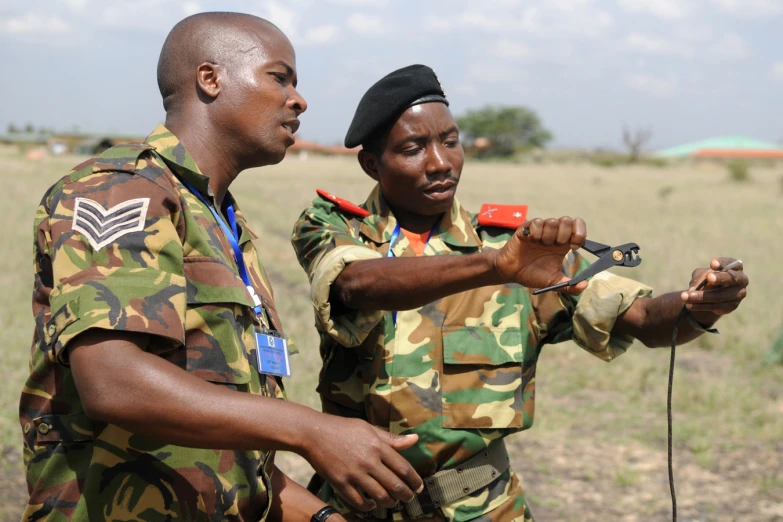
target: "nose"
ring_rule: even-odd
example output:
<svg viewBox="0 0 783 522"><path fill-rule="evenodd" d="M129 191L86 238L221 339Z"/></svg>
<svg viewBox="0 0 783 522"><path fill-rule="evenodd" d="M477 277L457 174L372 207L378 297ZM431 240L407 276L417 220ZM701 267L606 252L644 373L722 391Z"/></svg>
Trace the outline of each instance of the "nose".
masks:
<svg viewBox="0 0 783 522"><path fill-rule="evenodd" d="M289 98L287 104L289 108L295 112L297 116L306 111L307 107L307 103L305 99L294 89L294 95Z"/></svg>
<svg viewBox="0 0 783 522"><path fill-rule="evenodd" d="M428 175L431 175L452 172L453 166L447 150L442 144L436 142L433 145L427 159L426 171Z"/></svg>

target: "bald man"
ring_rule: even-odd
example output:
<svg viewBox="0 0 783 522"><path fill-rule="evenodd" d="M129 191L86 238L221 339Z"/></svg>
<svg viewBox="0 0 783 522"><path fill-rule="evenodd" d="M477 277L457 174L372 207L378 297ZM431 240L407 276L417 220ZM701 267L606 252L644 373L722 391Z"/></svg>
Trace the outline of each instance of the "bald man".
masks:
<svg viewBox="0 0 783 522"><path fill-rule="evenodd" d="M285 475L272 463L275 449L299 453L359 509L410 500L422 480L396 451L409 447L417 438L392 436L361 421L330 416L283 400L281 377L289 375L287 342L270 285L253 244L254 236L228 188L244 169L279 163L293 140L307 102L297 93L295 53L288 39L271 23L252 16L227 13L205 13L186 18L173 28L160 54L158 80L166 114L166 125L157 127L143 143L118 146L77 166L45 193L35 218L34 332L29 374L19 405L30 499L23 520L308 520L338 522L343 518Z"/></svg>

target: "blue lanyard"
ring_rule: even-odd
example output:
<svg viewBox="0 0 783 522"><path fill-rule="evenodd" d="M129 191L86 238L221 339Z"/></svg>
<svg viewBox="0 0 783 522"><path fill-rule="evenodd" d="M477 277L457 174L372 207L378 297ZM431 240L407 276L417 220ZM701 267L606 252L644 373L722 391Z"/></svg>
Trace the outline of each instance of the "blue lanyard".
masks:
<svg viewBox="0 0 783 522"><path fill-rule="evenodd" d="M254 311L267 329L268 325L264 317L262 302L252 285L239 243L239 237L234 208L232 201L227 207L227 215L231 228L217 211L212 204L209 203L200 192L196 190L185 180L181 179L182 183L188 188L191 193L207 206L222 229L232 248L240 277L246 286L254 302Z"/></svg>
<svg viewBox="0 0 783 522"><path fill-rule="evenodd" d="M398 221L395 227L390 239L389 248L387 252L387 257L390 258L394 257L394 254L392 248L399 235L401 231L400 225ZM434 231L437 226L437 224L431 229L425 244L425 250ZM393 324L396 326L397 311L392 311Z"/></svg>

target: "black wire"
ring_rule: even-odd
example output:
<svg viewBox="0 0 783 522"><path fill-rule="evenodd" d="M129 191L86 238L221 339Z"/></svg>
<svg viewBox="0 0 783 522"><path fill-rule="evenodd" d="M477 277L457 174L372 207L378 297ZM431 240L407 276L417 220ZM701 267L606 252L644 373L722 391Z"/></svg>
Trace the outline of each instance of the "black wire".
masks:
<svg viewBox="0 0 783 522"><path fill-rule="evenodd" d="M668 383L667 404L668 436L668 467L669 481L672 504L672 521L676 522L677 518L677 509L673 470L672 447L672 400L673 378L675 355L679 326L682 320L689 312L684 304L680 311L673 327ZM695 290L701 290L707 283L706 279L697 286Z"/></svg>

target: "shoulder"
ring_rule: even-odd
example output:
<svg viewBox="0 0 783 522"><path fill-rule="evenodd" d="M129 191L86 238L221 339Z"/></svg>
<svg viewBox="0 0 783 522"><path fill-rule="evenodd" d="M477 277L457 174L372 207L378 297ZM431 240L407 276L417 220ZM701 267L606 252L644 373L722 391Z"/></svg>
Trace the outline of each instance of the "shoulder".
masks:
<svg viewBox="0 0 783 522"><path fill-rule="evenodd" d="M508 240L516 229L526 221L528 210L528 205L512 205L490 204L483 204L479 212L473 216L473 223L482 240L492 243L497 242L504 242Z"/></svg>
<svg viewBox="0 0 783 522"><path fill-rule="evenodd" d="M370 212L364 208L346 199L337 196L321 189L317 189L317 197L312 200L311 206L302 212L297 223L296 230L303 225L320 226L333 226L341 228L345 228L350 227L352 222L361 220L370 215Z"/></svg>

